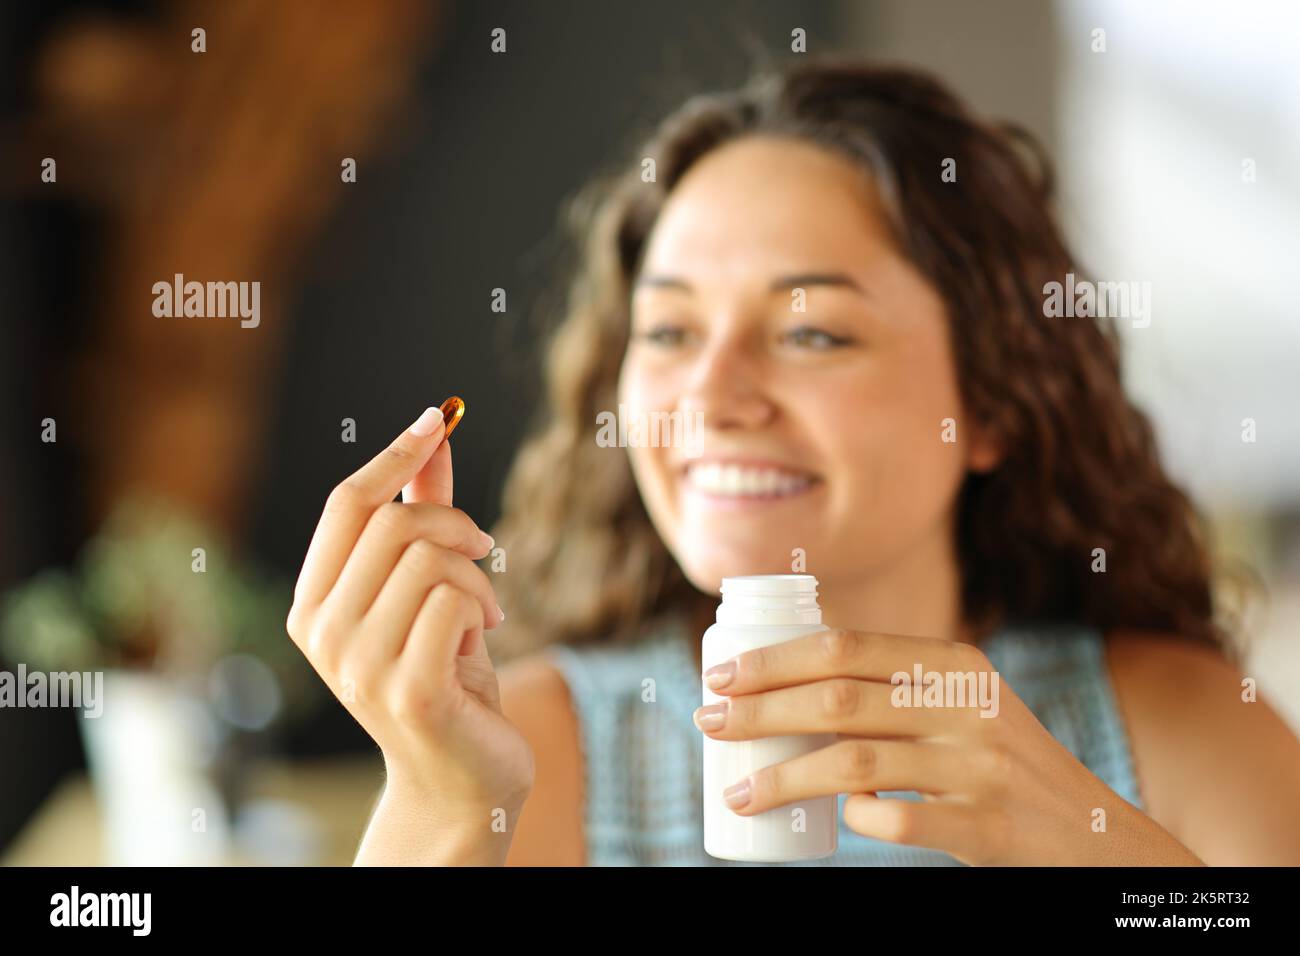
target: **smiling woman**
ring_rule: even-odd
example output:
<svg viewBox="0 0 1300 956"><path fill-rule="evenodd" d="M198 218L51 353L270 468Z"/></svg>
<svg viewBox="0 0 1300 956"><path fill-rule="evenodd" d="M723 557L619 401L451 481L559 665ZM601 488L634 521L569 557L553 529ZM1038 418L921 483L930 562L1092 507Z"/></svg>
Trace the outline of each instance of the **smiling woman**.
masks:
<svg viewBox="0 0 1300 956"><path fill-rule="evenodd" d="M1000 620L1077 620L1105 630L1137 628L1173 633L1209 648L1228 646L1211 604L1210 563L1191 504L1162 472L1150 426L1121 388L1114 325L1095 317L1049 320L1043 316L1042 287L1079 273L1046 204L1051 173L1030 139L1013 127L982 122L929 76L824 59L759 77L739 91L693 97L638 154L656 159L657 181L642 182L638 166L593 186L575 203L572 223L586 251L567 319L555 333L538 433L515 464L499 532L520 572L500 581L516 614L497 645L511 655L551 643L616 642L642 635L647 620L700 602L726 572L787 571L793 546L814 557L828 619L975 640ZM697 501L672 449L624 457L596 446L583 423L621 401L650 409L699 408L706 419L705 464L747 463L812 475L816 491L748 521L715 520L707 502ZM589 559L607 570L599 588L572 588ZM1104 549L1111 574L1093 573L1096 548Z"/></svg>
<svg viewBox="0 0 1300 956"><path fill-rule="evenodd" d="M1024 135L979 119L932 78L909 70L803 58L734 92L696 97L667 119L622 175L595 184L574 210L585 255L550 353L538 427L511 472L497 538L510 569L493 580L511 619L492 633L492 646L507 657L498 709L480 652L464 667L481 703L462 739L432 741L440 774L396 756L366 852L399 857L415 820L437 819L448 858L540 863L732 865L702 851L702 739L742 741L799 734L833 734L836 743L727 783L732 813L770 813L806 798L839 797L839 853L810 865L1300 862L1300 825L1282 809L1300 800L1300 745L1264 702L1243 703L1229 635L1212 604L1211 565L1190 501L1163 473L1149 423L1123 393L1114 324L1097 316L1045 318L1041 289L1080 271L1051 217L1045 161L1027 166ZM723 578L794 572L816 575L827 631L742 653L703 675L721 700L701 710L700 642ZM961 708L889 706L893 673L997 677L1000 704L992 720ZM699 414L700 454L669 444L600 443L591 424L616 407L638 414ZM501 840L480 830L492 807L515 811L528 807ZM451 760L464 786L430 799ZM641 179L641 157L654 158L658 179Z"/></svg>
<svg viewBox="0 0 1300 956"><path fill-rule="evenodd" d="M619 400L650 408L685 406L702 410L705 421L704 455L684 478L671 451L631 454L632 471L656 530L690 580L712 592L724 575L787 572L795 548L813 556L829 621L870 622L876 629L951 635L961 632L956 588L933 588L935 576L957 582L949 506L967 470L988 470L997 451L977 422L957 447L940 441L941 420L954 416L966 424L950 349L943 301L894 245L867 178L850 161L790 136L757 135L733 140L699 159L674 187L646 244L642 273L683 277L681 284L651 286L633 299L632 336L619 376ZM718 493L693 480L708 466L809 479L777 499ZM795 311L801 292L807 298L805 312ZM645 330L675 333L645 338Z"/></svg>

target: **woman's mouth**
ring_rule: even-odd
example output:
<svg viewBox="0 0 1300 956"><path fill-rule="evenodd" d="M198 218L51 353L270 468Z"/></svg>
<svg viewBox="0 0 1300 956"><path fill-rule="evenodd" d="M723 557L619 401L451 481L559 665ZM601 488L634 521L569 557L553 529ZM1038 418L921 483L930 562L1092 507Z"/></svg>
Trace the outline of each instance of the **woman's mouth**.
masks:
<svg viewBox="0 0 1300 956"><path fill-rule="evenodd" d="M685 483L690 490L706 498L718 501L751 502L772 501L800 495L819 483L820 479L809 473L786 468L766 465L712 462L689 463L685 469Z"/></svg>

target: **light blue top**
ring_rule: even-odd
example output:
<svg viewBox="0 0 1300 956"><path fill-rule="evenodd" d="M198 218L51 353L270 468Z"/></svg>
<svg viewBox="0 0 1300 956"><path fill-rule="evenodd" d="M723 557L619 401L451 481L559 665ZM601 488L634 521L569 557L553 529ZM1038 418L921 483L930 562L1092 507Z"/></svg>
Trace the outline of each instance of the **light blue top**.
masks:
<svg viewBox="0 0 1300 956"><path fill-rule="evenodd" d="M726 866L961 865L942 851L885 843L853 832L843 822L841 793L837 854L823 859L778 865L717 860L703 849L703 736L691 720L702 700L702 686L688 635L680 621L672 620L646 638L629 645L548 646L546 653L567 681L580 728L585 767L585 824L587 863L593 866ZM1105 663L1103 638L1097 630L1079 626L1061 626L1049 629L1003 629L988 637L980 646L1005 681L1061 744L1126 801L1142 808L1129 746ZM646 678L654 679L653 703L642 699ZM892 792L900 799L922 799L916 792Z"/></svg>

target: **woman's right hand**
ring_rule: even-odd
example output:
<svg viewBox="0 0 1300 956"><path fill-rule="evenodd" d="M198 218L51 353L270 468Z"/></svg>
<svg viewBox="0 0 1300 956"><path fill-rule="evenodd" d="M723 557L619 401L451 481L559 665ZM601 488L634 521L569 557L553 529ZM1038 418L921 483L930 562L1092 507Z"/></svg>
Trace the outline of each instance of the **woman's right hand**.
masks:
<svg viewBox="0 0 1300 956"><path fill-rule="evenodd" d="M420 806L446 825L482 826L486 834L501 809L513 819L533 786L533 752L524 737L502 714L497 678L484 645L483 629L496 627L503 618L487 575L472 562L489 554L494 543L465 513L452 507L452 463L441 412L432 407L391 445L334 489L327 500L298 579L286 629L330 689L381 748L389 772L385 800L399 800L409 809ZM402 490L402 503L392 500Z"/></svg>

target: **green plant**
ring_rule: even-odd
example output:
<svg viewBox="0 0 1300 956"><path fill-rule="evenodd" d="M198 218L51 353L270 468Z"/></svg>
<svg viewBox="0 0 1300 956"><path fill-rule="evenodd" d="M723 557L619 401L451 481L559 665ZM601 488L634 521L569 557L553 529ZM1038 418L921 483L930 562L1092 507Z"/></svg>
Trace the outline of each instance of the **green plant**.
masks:
<svg viewBox="0 0 1300 956"><path fill-rule="evenodd" d="M289 582L250 563L239 563L214 531L182 509L158 498L125 499L83 549L73 569L48 568L6 595L0 614L0 649L6 657L48 670L139 668L179 677L203 676L222 656L242 652L259 658L277 675L288 711L298 711L319 689L310 669L287 636L283 625L293 593Z"/></svg>

